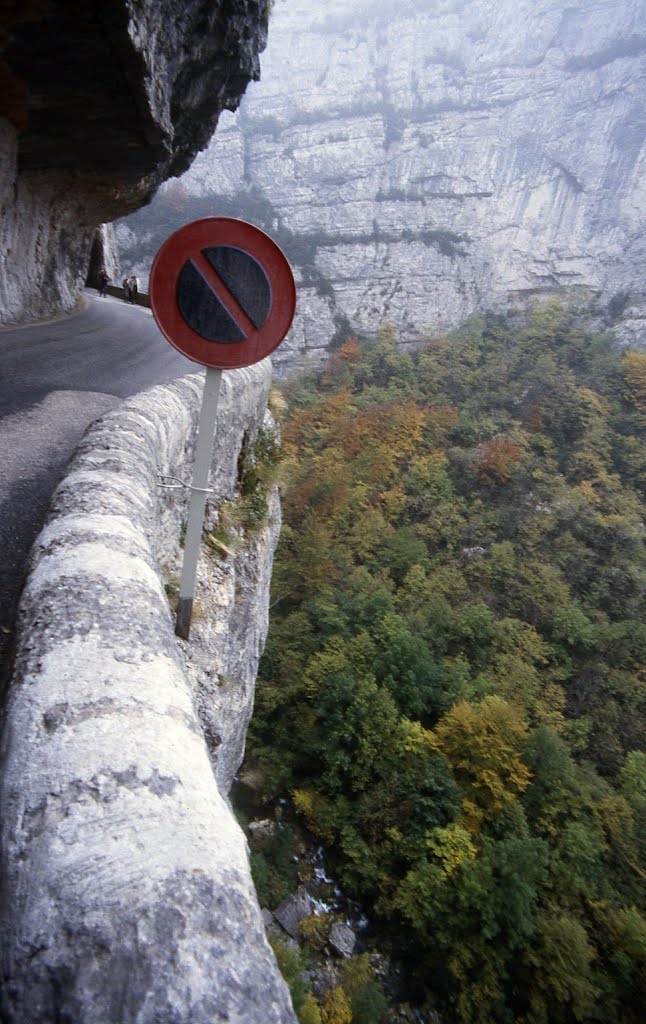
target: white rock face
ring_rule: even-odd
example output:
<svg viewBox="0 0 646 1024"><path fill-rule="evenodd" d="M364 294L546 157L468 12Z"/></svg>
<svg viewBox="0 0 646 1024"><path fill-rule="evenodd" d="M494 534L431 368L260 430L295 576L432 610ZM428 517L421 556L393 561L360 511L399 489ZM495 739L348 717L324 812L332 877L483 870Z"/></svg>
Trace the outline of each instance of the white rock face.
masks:
<svg viewBox="0 0 646 1024"><path fill-rule="evenodd" d="M159 488L159 474L189 475L202 383L191 377L158 387L130 401L91 428L55 496L52 511L33 551L33 562L19 612L16 670L10 685L2 747L2 873L0 879L0 1017L9 1024L65 1020L88 1024L209 1024L224 1020L241 1024L296 1024L288 993L268 944L249 872L246 843L226 800L228 785L241 760L257 665L267 629L268 582L278 526L277 514L221 568L202 558L196 595L206 619L185 644L176 639L158 563L175 560L186 492ZM238 457L245 433L262 425L271 372L267 360L252 369L225 374L212 476L215 504L235 494ZM225 694L215 706L210 697L226 676Z"/></svg>
<svg viewBox="0 0 646 1024"><path fill-rule="evenodd" d="M86 278L95 225L87 208L88 197L76 194L69 173L45 172L19 175L17 164L17 135L10 123L0 117L0 324L28 321L46 317L49 312L56 313L73 309L78 300Z"/></svg>
<svg viewBox="0 0 646 1024"><path fill-rule="evenodd" d="M319 356L338 325L371 332L386 318L395 322L404 340L412 341L454 325L476 310L504 307L575 287L606 300L625 290L641 301L646 263L646 150L645 145L646 45L644 0L403 0L397 3L340 2L315 6L306 0L276 3L260 83L249 90L239 113L222 119L217 136L181 181L192 197L212 197L213 213L226 212L232 198L284 246L299 276L299 310L293 332L274 358L279 367Z"/></svg>

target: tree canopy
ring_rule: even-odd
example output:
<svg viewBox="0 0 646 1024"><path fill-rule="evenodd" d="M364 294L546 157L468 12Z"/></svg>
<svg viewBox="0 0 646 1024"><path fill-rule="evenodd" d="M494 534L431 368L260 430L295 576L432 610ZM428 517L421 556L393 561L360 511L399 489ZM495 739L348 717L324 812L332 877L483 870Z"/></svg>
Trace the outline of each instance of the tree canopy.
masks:
<svg viewBox="0 0 646 1024"><path fill-rule="evenodd" d="M290 383L283 441L290 483L284 498L285 524L274 573L273 617L250 735L250 754L271 792L290 791L309 828L335 852L344 886L370 904L402 952L415 951L420 974L446 1020L463 1024L568 1022L638 1024L646 995L646 920L644 904L646 829L645 511L646 445L645 355L620 351L610 334L593 333L584 315L552 302L519 321L491 315L474 318L446 339L433 339L416 354L400 352L389 325L373 341L346 340L321 371ZM346 1019L353 1010L339 998L324 1008L323 1019Z"/></svg>

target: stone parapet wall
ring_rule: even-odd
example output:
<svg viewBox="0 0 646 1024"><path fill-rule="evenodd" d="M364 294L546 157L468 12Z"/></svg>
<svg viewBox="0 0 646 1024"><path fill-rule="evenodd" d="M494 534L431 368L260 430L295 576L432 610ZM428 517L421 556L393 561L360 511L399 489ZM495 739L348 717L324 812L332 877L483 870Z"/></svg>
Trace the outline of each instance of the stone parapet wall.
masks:
<svg viewBox="0 0 646 1024"><path fill-rule="evenodd" d="M160 565L176 566L186 491L159 487L162 474L188 480L201 392L201 378L193 376L155 388L127 402L89 429L54 497L48 520L36 543L19 614L16 665L9 692L2 748L2 1020L10 1024L55 1020L100 1024L206 1024L221 1020L259 1024L295 1021L287 990L266 940L249 870L245 840L228 807L226 791L242 755L258 659L265 639L271 562L279 525L275 501L266 525L222 562L205 557L198 568L197 616L188 645L175 638ZM245 432L253 434L263 422L271 371L268 363L224 375L212 476L211 519L222 499L235 496L238 459Z"/></svg>

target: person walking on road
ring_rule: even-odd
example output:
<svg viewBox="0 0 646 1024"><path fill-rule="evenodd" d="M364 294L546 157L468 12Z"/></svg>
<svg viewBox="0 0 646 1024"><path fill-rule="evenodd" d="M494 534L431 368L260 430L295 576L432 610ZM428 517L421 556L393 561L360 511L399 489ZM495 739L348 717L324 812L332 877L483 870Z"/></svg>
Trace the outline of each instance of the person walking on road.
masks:
<svg viewBox="0 0 646 1024"><path fill-rule="evenodd" d="M129 276L130 287L129 294L130 302L134 304L137 302L137 296L139 288L139 279L133 274Z"/></svg>
<svg viewBox="0 0 646 1024"><path fill-rule="evenodd" d="M124 297L125 301L130 301L130 278L127 274L124 278L122 283L124 292Z"/></svg>
<svg viewBox="0 0 646 1024"><path fill-rule="evenodd" d="M110 279L110 277L105 266L100 269L99 275L99 286L98 291L100 297L107 297L107 289Z"/></svg>

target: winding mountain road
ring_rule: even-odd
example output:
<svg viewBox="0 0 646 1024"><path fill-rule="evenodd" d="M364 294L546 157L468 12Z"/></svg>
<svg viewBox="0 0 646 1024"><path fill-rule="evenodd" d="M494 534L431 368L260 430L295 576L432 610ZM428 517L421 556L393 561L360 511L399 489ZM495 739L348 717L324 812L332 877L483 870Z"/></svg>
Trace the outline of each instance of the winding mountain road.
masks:
<svg viewBox="0 0 646 1024"><path fill-rule="evenodd" d="M53 491L61 477L73 451L88 425L127 397L157 383L200 369L173 349L162 336L149 310L109 297L101 299L94 293L85 291L81 311L69 317L33 326L0 329L0 676L9 659L16 606L23 583L26 556L41 526Z"/></svg>

